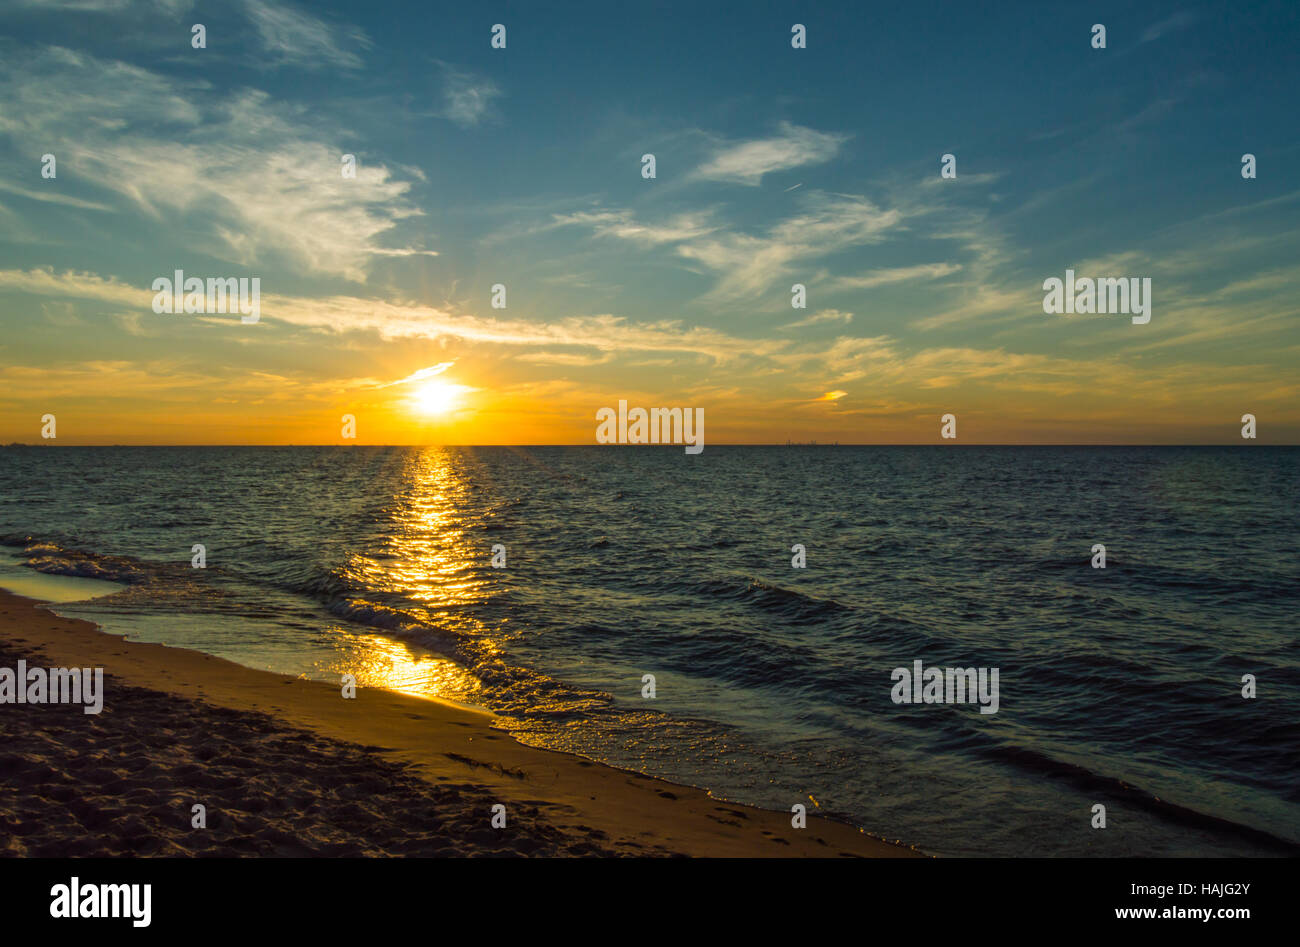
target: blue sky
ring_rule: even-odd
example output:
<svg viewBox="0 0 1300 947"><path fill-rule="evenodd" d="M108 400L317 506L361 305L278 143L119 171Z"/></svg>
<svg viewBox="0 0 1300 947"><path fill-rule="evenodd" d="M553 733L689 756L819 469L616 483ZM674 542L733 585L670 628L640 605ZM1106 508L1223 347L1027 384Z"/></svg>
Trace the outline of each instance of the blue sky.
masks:
<svg viewBox="0 0 1300 947"><path fill-rule="evenodd" d="M1297 190L1300 6L1292 3L1213 4L493 4L489 5L124 2L88 0L0 6L0 379L0 440L33 440L44 411L60 412L61 442L334 442L342 411L361 418L359 439L372 442L591 443L596 409L618 403L704 406L716 441L935 442L941 413L956 412L969 442L1234 442L1244 412L1260 417L1260 441L1297 442ZM151 312L151 281L178 268L197 276L260 276L263 319L254 327L223 316L173 317ZM1045 315L1042 282L1069 269L1088 276L1153 278L1153 320L1142 327L1121 316ZM455 409L430 418L413 409L403 378L448 362L438 377L459 385ZM807 285L808 308L792 310L790 286ZM357 179L340 177L341 154L357 155ZM1241 154L1257 155L1258 178L1241 178ZM489 307L492 284L508 286L507 308ZM942 154L956 155L957 178L939 178ZM790 48L793 23L807 26L807 49ZM57 178L40 177L42 154L57 155ZM207 27L207 49L190 47L193 23ZM1090 47L1092 24L1106 25L1107 48ZM641 177L642 154L655 154L657 178ZM490 48L495 23L506 25L506 49Z"/></svg>

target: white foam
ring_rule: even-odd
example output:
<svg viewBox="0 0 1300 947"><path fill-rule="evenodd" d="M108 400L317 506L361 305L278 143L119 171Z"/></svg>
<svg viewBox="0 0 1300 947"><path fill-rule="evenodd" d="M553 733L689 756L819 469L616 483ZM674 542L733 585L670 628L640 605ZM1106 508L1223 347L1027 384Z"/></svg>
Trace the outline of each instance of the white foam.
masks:
<svg viewBox="0 0 1300 947"><path fill-rule="evenodd" d="M6 552L0 552L0 587L15 594L43 602L58 603L82 601L114 594L127 587L121 583L80 577L44 574L21 565L21 558Z"/></svg>

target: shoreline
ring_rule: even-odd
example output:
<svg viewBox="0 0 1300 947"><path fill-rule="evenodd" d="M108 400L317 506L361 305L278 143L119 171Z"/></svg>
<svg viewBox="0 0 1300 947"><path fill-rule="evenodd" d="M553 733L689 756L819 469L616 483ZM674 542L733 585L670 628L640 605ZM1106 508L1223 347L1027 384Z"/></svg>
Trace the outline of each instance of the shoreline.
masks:
<svg viewBox="0 0 1300 947"><path fill-rule="evenodd" d="M793 829L790 814L722 801L704 791L617 769L559 751L526 746L493 726L490 711L387 691L356 688L356 699L343 699L340 686L247 668L198 651L127 640L84 620L60 617L36 601L0 589L0 667L24 657L30 667L103 667L105 711L91 716L75 705L0 705L6 767L0 767L0 820L10 831L10 844L0 854L80 855L607 855L721 857L922 857L918 851L809 812L806 829ZM191 827L189 800L207 806L208 829ZM506 806L506 828L492 828L492 805ZM85 784L87 798L64 786L51 796L45 793L54 783ZM93 838L107 827L130 830L114 838ZM129 807L111 792L88 795L121 785ZM67 810L82 811L81 829L69 822ZM131 754L126 766L109 749Z"/></svg>

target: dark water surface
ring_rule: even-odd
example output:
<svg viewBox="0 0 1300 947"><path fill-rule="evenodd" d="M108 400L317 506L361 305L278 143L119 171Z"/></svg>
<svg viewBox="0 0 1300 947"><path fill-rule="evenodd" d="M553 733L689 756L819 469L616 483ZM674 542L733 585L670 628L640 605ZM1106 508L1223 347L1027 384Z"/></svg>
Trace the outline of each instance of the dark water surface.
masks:
<svg viewBox="0 0 1300 947"><path fill-rule="evenodd" d="M246 664L335 681L348 670L364 684L476 703L500 712L518 737L783 810L797 801L937 854L1243 855L1300 853L1300 515L1300 448L710 447L696 457L675 448L36 448L0 450L0 586L31 571L122 582L117 595L56 607L133 637L196 648ZM999 712L981 715L975 705L893 703L892 669L928 666L999 668ZM1257 676L1258 698L1242 699L1242 674ZM1090 828L1092 806L1106 805L1107 829ZM1093 544L1106 544L1107 569L1091 568ZM807 547L807 569L791 568L792 545ZM641 697L643 674L655 675L657 699ZM194 543L206 546L206 569L191 568ZM507 568L491 568L492 545L505 546Z"/></svg>

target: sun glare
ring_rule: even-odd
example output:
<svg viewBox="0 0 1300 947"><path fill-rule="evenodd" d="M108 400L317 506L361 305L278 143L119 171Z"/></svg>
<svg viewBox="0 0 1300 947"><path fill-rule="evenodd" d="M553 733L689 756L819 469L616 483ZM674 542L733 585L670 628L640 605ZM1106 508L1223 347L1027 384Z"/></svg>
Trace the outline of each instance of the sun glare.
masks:
<svg viewBox="0 0 1300 947"><path fill-rule="evenodd" d="M455 408L463 387L440 381L434 381L424 385L417 390L414 395L414 406L419 413L430 416L442 415Z"/></svg>

